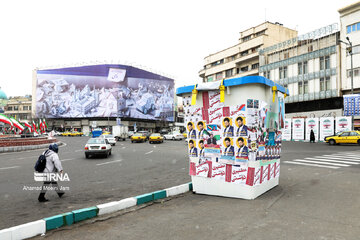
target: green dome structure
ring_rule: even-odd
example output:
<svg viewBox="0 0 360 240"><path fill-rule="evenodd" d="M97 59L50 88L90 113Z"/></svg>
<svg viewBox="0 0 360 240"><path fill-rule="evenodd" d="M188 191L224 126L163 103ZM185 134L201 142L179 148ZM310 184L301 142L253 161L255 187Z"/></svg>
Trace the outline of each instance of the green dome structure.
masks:
<svg viewBox="0 0 360 240"><path fill-rule="evenodd" d="M1 90L1 86L0 89L0 100L7 100L7 97L4 91Z"/></svg>

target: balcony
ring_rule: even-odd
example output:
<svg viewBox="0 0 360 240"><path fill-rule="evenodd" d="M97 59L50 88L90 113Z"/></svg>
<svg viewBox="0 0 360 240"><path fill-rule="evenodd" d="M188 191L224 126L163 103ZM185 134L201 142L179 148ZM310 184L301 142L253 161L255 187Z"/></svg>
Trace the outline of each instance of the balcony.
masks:
<svg viewBox="0 0 360 240"><path fill-rule="evenodd" d="M258 56L258 52L253 52L255 53L251 53L244 56L242 56L234 61L236 62L234 63L238 64L242 62L250 60L256 58L258 58L259 54Z"/></svg>

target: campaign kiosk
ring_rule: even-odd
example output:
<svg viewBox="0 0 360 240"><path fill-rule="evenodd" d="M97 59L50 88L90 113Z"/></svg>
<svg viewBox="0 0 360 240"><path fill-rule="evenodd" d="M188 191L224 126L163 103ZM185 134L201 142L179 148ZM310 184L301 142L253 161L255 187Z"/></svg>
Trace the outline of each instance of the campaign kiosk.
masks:
<svg viewBox="0 0 360 240"><path fill-rule="evenodd" d="M248 199L253 199L279 184L282 129L284 128L285 118L285 97L289 94L285 88L261 76L248 76L221 81L205 83L177 88L177 96L182 96L185 115L184 123L187 131L188 154L190 160L189 173L192 179L193 189L195 193L221 196Z"/></svg>

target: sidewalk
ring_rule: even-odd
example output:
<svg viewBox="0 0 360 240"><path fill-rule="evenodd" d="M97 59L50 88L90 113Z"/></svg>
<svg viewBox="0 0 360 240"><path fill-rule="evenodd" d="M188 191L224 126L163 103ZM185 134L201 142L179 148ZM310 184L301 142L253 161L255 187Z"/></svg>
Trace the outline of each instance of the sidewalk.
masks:
<svg viewBox="0 0 360 240"><path fill-rule="evenodd" d="M96 219L73 225L65 229L51 231L44 237L50 239L161 239L278 239L359 239L360 233L360 191L358 169L348 170L341 170L315 169L303 167L294 168L288 165L282 165L280 181L280 185L252 201L194 194L189 192L167 200L161 200L137 210ZM42 236L35 239L45 239Z"/></svg>

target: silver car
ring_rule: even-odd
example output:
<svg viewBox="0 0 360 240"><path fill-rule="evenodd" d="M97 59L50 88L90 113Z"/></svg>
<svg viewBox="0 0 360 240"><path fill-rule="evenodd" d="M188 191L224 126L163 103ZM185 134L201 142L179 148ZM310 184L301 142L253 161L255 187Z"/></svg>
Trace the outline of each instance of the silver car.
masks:
<svg viewBox="0 0 360 240"><path fill-rule="evenodd" d="M85 147L85 157L88 158L91 156L96 155L102 155L106 157L107 158L111 153L112 148L110 144L107 139L97 138L90 138L86 144Z"/></svg>
<svg viewBox="0 0 360 240"><path fill-rule="evenodd" d="M105 139L107 139L109 143L113 146L117 145L116 144L116 140L114 136L112 135L102 135L98 138Z"/></svg>

